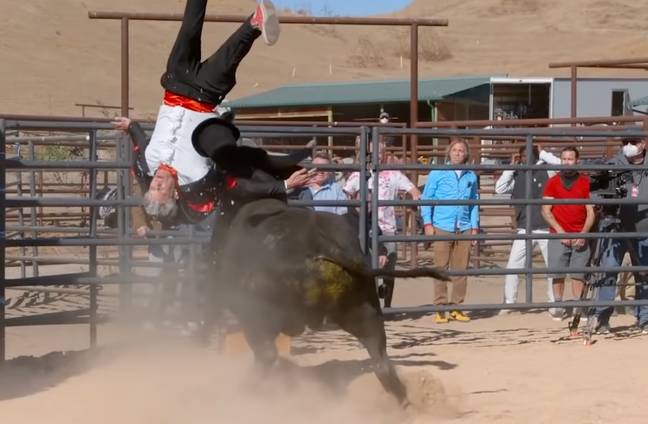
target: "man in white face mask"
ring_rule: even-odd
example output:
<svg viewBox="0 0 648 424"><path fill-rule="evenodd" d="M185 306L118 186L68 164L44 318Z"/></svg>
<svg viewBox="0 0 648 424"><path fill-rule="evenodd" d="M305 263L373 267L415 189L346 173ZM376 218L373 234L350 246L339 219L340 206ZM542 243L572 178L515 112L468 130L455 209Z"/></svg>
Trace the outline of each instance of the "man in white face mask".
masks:
<svg viewBox="0 0 648 424"><path fill-rule="evenodd" d="M627 159L629 163L634 164L640 164L644 162L645 150L645 139L640 139L627 138L623 140L623 145L622 150L623 154Z"/></svg>
<svg viewBox="0 0 648 424"><path fill-rule="evenodd" d="M611 187L623 187L627 198L638 200L640 204L622 204L619 211L620 227L620 232L634 232L639 237L632 239L609 239L604 242L604 252L599 265L605 267L620 267L624 256L629 251L634 266L644 266L648 265L648 208L648 168L635 171L613 171L616 175L610 183ZM646 140L641 138L623 138L622 143L622 149L609 163L617 165L640 165L645 164L646 147ZM608 273L598 291L597 300L605 301L614 300L616 293L617 273ZM613 311L613 307L600 307L595 309L595 316L597 320L597 332L606 333L610 331L609 320ZM636 308L637 325L642 334L648 334L648 307L641 306ZM636 275L636 300L648 299L648 286L646 282L648 277L641 275Z"/></svg>

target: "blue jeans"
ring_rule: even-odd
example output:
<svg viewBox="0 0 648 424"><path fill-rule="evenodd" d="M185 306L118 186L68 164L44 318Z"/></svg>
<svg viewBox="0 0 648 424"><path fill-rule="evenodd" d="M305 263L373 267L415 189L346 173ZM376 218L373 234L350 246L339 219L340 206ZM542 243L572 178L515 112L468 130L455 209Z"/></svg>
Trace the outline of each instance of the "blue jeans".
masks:
<svg viewBox="0 0 648 424"><path fill-rule="evenodd" d="M633 249L637 254L637 259L638 263L632 265L639 266L648 266L648 239L609 239L604 241L604 247L603 254L600 265L602 267L616 267L621 266L623 258L629 247ZM602 301L609 301L614 300L616 293L616 289L617 273L607 273L605 278L599 288L597 300ZM595 315L598 319L599 324L608 324L611 315L613 311L613 307L599 307L595 309ZM648 286L644 280L635 281L636 287L636 300L644 299L648 299ZM636 317L640 326L648 325L648 306L636 306ZM647 278L643 276L643 280Z"/></svg>

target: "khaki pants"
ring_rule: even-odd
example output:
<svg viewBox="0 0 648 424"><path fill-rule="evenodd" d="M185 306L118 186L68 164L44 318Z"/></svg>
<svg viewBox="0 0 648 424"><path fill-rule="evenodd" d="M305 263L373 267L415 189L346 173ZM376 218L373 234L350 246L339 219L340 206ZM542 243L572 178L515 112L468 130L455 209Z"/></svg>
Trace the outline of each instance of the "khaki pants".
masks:
<svg viewBox="0 0 648 424"><path fill-rule="evenodd" d="M471 241L467 240L462 240L458 241L433 241L434 265L442 269L463 270L468 268L471 246ZM459 304L463 303L466 294L467 280L466 276L451 277L451 282L453 286L450 302L448 302L448 282L435 280L434 291L435 293L434 304ZM447 232L435 227L435 235L444 236L452 235L453 233ZM469 231L457 232L457 234L469 234Z"/></svg>

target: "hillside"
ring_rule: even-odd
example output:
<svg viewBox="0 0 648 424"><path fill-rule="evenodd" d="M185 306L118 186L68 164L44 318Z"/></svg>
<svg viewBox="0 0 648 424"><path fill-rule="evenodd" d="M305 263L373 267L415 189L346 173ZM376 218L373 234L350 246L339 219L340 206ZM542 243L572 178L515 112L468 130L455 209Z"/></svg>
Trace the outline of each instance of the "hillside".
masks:
<svg viewBox="0 0 648 424"><path fill-rule="evenodd" d="M640 0L573 0L568 2L554 0L418 0L395 17L442 17L450 20L448 28L421 28L420 46L423 60L420 66L421 77L431 76L485 74L544 75L566 75L565 71L548 70L547 63L559 60L648 57L648 38L643 26L648 20L648 10ZM88 11L182 12L185 0L31 0L27 2L0 2L0 52L3 64L0 68L0 113L79 115L81 110L74 103L120 104L120 22L88 19ZM318 81L394 78L407 78L409 74L408 50L409 34L407 29L371 27L348 27L285 25L280 43L270 49L259 42L239 70L239 83L229 97L236 98L285 84ZM155 115L161 94L159 78L179 24L174 22L138 22L131 23L131 103L137 117ZM207 24L203 38L203 51L209 53L236 27L232 24ZM207 13L244 14L253 9L254 0L211 1ZM648 76L644 70L622 74ZM597 74L621 74L608 70Z"/></svg>

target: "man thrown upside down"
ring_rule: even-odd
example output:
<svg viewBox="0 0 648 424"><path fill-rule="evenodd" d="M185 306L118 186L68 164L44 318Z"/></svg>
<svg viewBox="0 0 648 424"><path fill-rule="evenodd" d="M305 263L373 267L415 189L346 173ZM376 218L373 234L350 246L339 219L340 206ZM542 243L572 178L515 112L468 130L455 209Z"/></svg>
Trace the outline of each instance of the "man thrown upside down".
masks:
<svg viewBox="0 0 648 424"><path fill-rule="evenodd" d="M201 36L205 15L207 0L187 0L183 21L168 60L166 70L161 79L161 84L165 90L163 103L160 107L154 130L148 144L141 128L126 118L116 118L115 127L129 132L141 159L135 168L151 180L144 195L145 209L149 214L162 218L175 216L179 208L189 217L202 217L214 210L216 190L223 186L224 177L226 186L239 192L240 196L260 197L281 196L290 188L306 184L309 177L304 169L300 169L295 165L307 156L307 149L284 157L270 156L262 149L236 145L240 132L226 116L221 116L216 109L236 83L236 70L256 39L261 36L266 44L271 45L278 41L279 25L272 2L265 0L258 4L254 13L206 60L201 61Z"/></svg>

